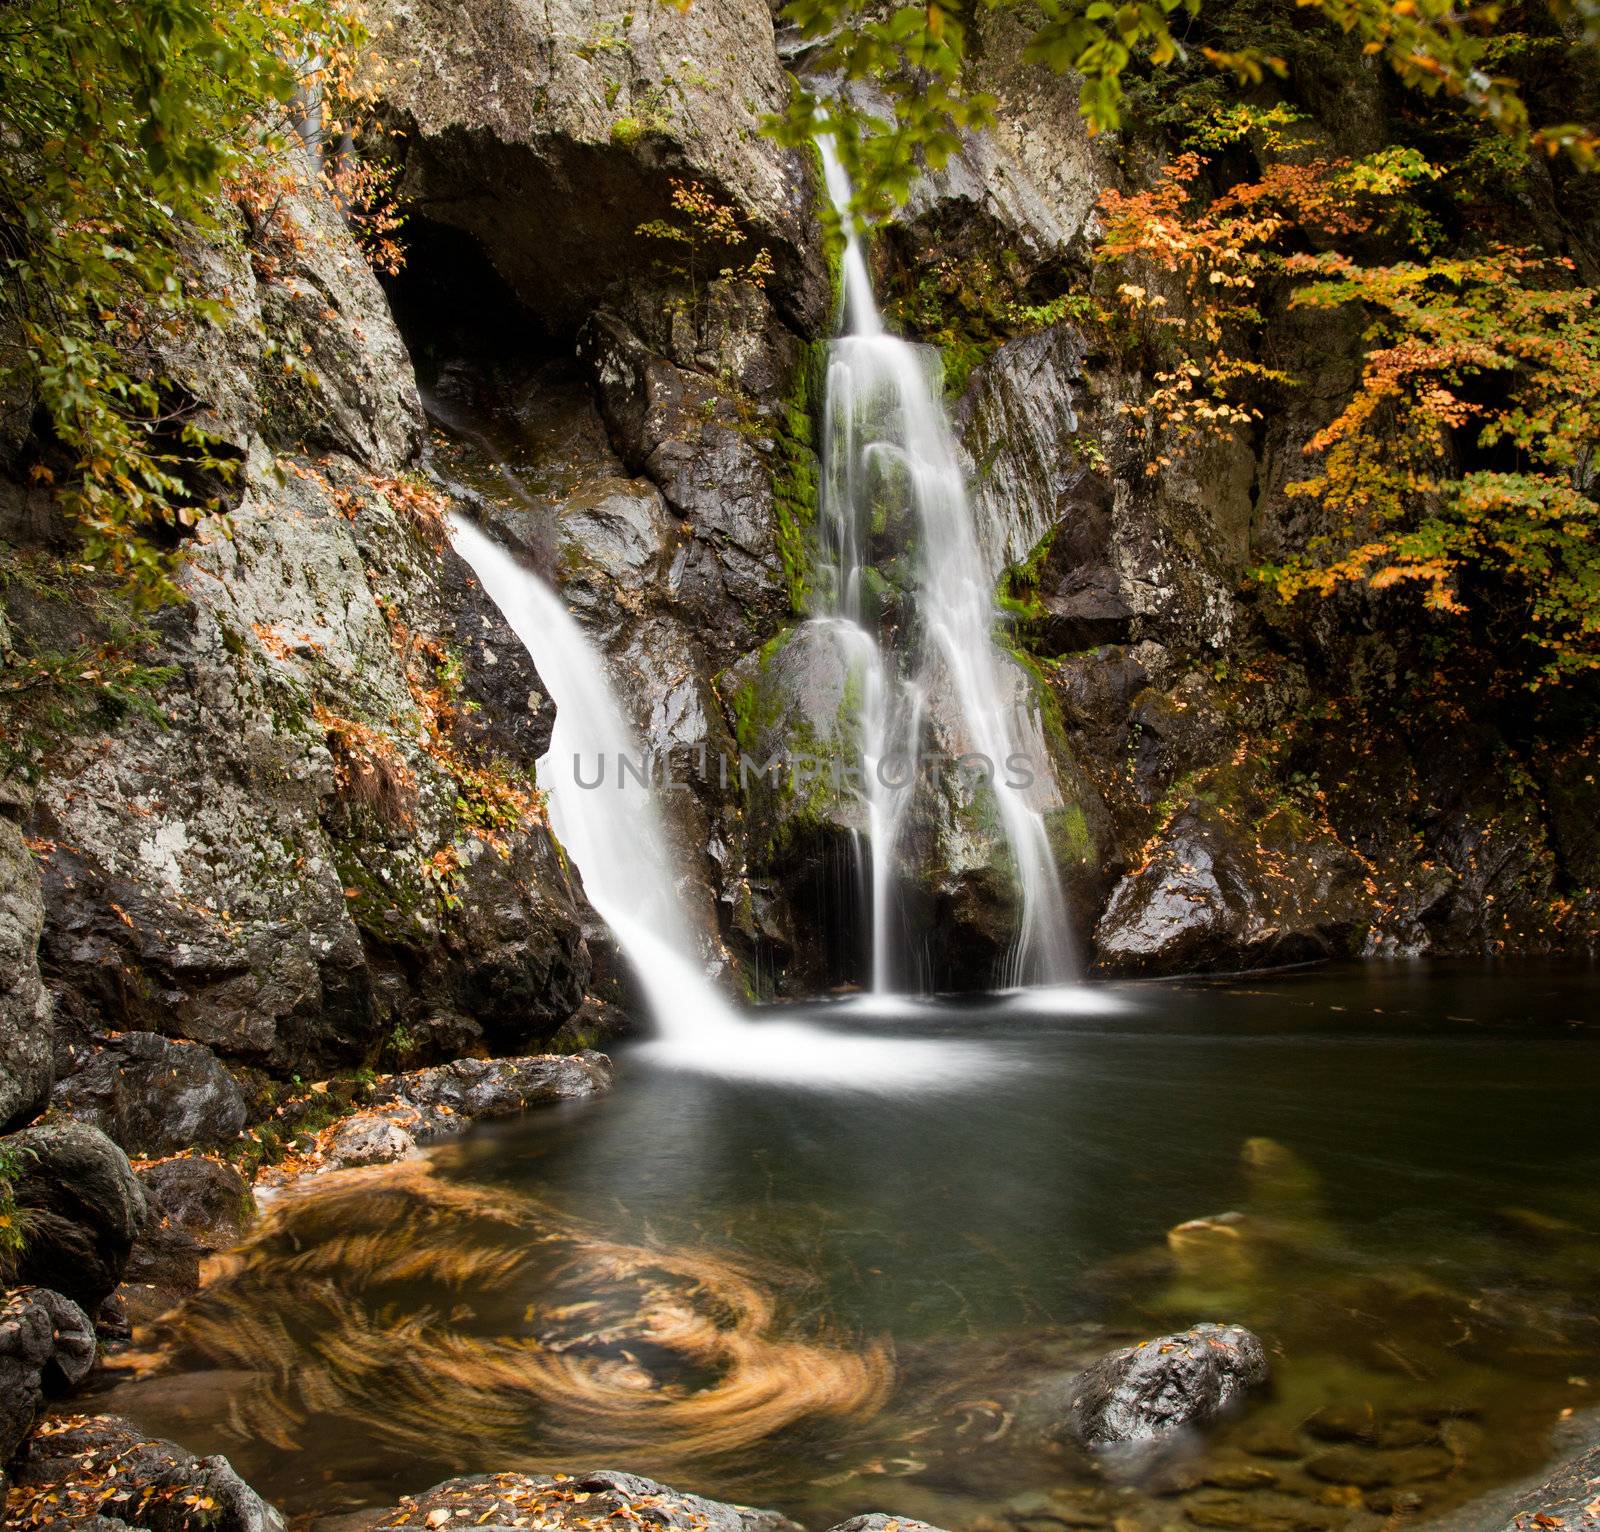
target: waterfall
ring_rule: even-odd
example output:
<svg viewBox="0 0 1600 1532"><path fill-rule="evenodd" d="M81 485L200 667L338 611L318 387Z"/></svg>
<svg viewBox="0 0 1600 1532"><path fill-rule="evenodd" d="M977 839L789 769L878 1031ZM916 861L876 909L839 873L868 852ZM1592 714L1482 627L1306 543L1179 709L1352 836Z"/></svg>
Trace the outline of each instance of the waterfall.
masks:
<svg viewBox="0 0 1600 1532"><path fill-rule="evenodd" d="M586 894L628 955L662 1037L682 1037L701 1025L736 1025L734 1012L705 976L693 935L683 916L674 863L652 790L627 769L644 759L637 735L624 718L602 658L557 594L469 521L452 516L451 539L533 659L557 709L549 750L538 766L539 783L547 795L552 828L581 874Z"/></svg>
<svg viewBox="0 0 1600 1532"><path fill-rule="evenodd" d="M953 434L942 401L940 368L929 352L885 333L851 211L851 188L830 136L820 140L827 190L847 234L842 263L843 332L831 347L826 387L820 527L831 575L826 619L854 633L851 650L866 677L860 727L870 847L874 990L887 990L895 980L895 942L890 920L900 825L915 786L884 784L875 764L892 756L915 757L925 713L934 698L953 707L963 750L986 761L991 791L1021 897L1020 927L1001 982L1058 985L1076 976L1065 902L1041 807L1056 793L1037 713L1018 702L1009 659L995 644L994 572L978 543ZM887 499L914 516L919 542L915 608L916 645L900 678L883 652L865 602L868 536Z"/></svg>
<svg viewBox="0 0 1600 1532"><path fill-rule="evenodd" d="M792 1020L751 1020L736 1011L708 979L682 905L679 878L651 785L636 773L623 777L618 762L640 763L639 741L625 718L602 656L555 591L470 521L451 515L451 540L528 652L558 709L549 749L538 765L538 781L547 794L552 827L581 876L589 901L607 924L638 979L657 1029L657 1039L638 1051L668 1065L732 1077L774 1080L793 1085L868 1090L957 1088L993 1073L1000 1062L981 1044L853 1037Z"/></svg>

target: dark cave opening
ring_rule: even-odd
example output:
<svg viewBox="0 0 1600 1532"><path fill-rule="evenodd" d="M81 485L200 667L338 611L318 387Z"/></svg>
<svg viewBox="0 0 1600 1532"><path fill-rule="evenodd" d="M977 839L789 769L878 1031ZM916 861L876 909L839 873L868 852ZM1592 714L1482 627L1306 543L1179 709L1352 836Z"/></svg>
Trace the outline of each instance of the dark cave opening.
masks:
<svg viewBox="0 0 1600 1532"><path fill-rule="evenodd" d="M409 349L419 385L425 396L458 387L465 374L477 374L481 392L572 354L574 336L546 323L500 274L475 236L413 213L406 226L406 260L397 274L382 278L395 321Z"/></svg>

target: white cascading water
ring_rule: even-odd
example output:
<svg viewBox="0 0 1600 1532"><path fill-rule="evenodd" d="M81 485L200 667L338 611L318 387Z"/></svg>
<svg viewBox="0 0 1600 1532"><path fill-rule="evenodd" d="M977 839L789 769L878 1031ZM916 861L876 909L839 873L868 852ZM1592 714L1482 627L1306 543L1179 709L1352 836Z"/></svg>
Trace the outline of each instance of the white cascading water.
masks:
<svg viewBox="0 0 1600 1532"><path fill-rule="evenodd" d="M451 540L530 655L558 710L549 749L537 772L547 796L552 826L580 874L591 905L604 918L633 969L657 1027L658 1037L643 1049L662 1063L729 1076L868 1090L954 1087L988 1073L995 1060L974 1044L884 1040L842 1035L793 1021L752 1021L738 1014L710 980L682 908L683 893L652 790L632 775L624 779L617 763L642 761L638 738L625 718L603 658L554 590L472 523L454 514L450 520Z"/></svg>
<svg viewBox="0 0 1600 1532"><path fill-rule="evenodd" d="M557 708L549 749L538 768L539 783L547 794L552 828L581 874L588 899L628 954L663 1037L678 1036L700 1024L739 1025L735 1014L707 979L688 923L683 918L673 860L652 792L623 772L620 762L638 763L643 759L637 735L624 718L600 655L554 591L470 522L456 516L451 523L451 538L532 658Z"/></svg>
<svg viewBox="0 0 1600 1532"><path fill-rule="evenodd" d="M827 380L821 522L834 569L831 621L857 631L853 646L866 677L860 739L872 848L873 988L884 993L894 984L894 934L889 927L899 827L913 789L883 785L875 761L915 755L926 699L939 694L953 703L966 751L987 761L996 808L1021 895L1021 923L1002 983L1060 986L1076 976L1062 887L1039 804L1054 798L1054 784L1037 715L1022 705L1003 668L1012 664L992 640L998 615L991 595L996 576L978 545L958 454L941 396L941 378L927 351L885 333L851 211L852 188L829 137L819 140L828 193L845 229L842 333L831 349ZM875 496L888 485L905 496L921 534L916 612L920 644L909 679L897 679L867 622L863 604L864 544ZM1008 768L1015 759L1027 762L1025 771Z"/></svg>

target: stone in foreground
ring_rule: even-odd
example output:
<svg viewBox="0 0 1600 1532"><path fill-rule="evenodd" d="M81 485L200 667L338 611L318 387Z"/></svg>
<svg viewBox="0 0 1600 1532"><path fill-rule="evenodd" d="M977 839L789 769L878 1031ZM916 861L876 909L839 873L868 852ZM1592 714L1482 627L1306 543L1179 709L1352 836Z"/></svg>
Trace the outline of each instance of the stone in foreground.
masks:
<svg viewBox="0 0 1600 1532"><path fill-rule="evenodd" d="M172 1442L144 1437L130 1422L115 1416L72 1416L49 1420L34 1433L15 1462L8 1526L30 1532L59 1527L83 1528L101 1517L152 1532L284 1532L284 1518L241 1479L224 1456L197 1457Z"/></svg>
<svg viewBox="0 0 1600 1532"><path fill-rule="evenodd" d="M169 1159L141 1168L135 1173L147 1200L148 1217L132 1251L118 1295L133 1323L151 1320L199 1287L202 1260L236 1245L255 1216L255 1204L250 1185L234 1167L200 1156Z"/></svg>
<svg viewBox="0 0 1600 1532"><path fill-rule="evenodd" d="M1505 1526L1504 1532L1540 1532L1544 1529L1560 1528L1560 1532L1600 1532L1600 1445L1561 1466L1542 1484L1519 1501L1514 1514Z"/></svg>
<svg viewBox="0 0 1600 1532"><path fill-rule="evenodd" d="M4 1139L4 1146L16 1155L18 1169L13 1192L23 1218L25 1241L13 1271L17 1280L58 1290L93 1314L119 1282L146 1214L146 1199L124 1152L97 1128L74 1123L37 1125Z"/></svg>
<svg viewBox="0 0 1600 1532"><path fill-rule="evenodd" d="M370 1524L372 1532L451 1525L472 1526L530 1525L581 1532L598 1525L646 1525L680 1532L801 1532L797 1525L776 1511L747 1508L683 1493L646 1478L613 1470L596 1470L585 1474L545 1476L513 1472L450 1479L392 1509ZM914 1530L922 1524L908 1522L901 1525Z"/></svg>
<svg viewBox="0 0 1600 1532"><path fill-rule="evenodd" d="M834 1526L827 1532L943 1532L943 1530L925 1522L911 1518L897 1517L884 1513L876 1512L856 1516Z"/></svg>
<svg viewBox="0 0 1600 1532"><path fill-rule="evenodd" d="M1182 1429L1207 1426L1251 1389L1265 1383L1270 1373L1264 1349L1255 1334L1240 1326L1203 1323L1183 1332L1167 1335L1113 1352L1089 1367L1074 1383L1065 1430L1086 1446L1158 1441Z"/></svg>
<svg viewBox="0 0 1600 1532"><path fill-rule="evenodd" d="M96 1356L95 1331L80 1307L48 1289L30 1288L13 1292L0 1301L0 1471L30 1429L47 1395L63 1392L79 1383L92 1367Z"/></svg>

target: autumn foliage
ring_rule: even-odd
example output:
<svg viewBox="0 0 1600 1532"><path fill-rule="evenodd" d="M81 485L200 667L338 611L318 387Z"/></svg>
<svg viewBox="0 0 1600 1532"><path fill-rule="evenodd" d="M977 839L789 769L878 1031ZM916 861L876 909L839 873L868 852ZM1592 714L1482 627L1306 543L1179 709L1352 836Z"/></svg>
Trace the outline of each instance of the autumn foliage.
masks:
<svg viewBox="0 0 1600 1532"><path fill-rule="evenodd" d="M1257 572L1279 596L1326 595L1345 585L1416 587L1432 612L1462 617L1509 594L1523 609L1523 639L1536 650L1532 685L1600 667L1600 515L1592 461L1600 432L1600 315L1593 290L1576 284L1571 262L1502 246L1439 257L1430 253L1408 191L1441 174L1412 149L1390 148L1366 159L1287 157L1250 180L1214 189L1215 163L1194 151L1176 156L1144 192L1107 192L1101 204L1107 230L1099 254L1122 275L1117 297L1151 345L1151 388L1140 406L1149 432L1149 471L1156 474L1199 442L1249 432L1298 379L1263 360L1264 310L1269 301L1300 309L1353 310L1362 317L1364 348L1359 384L1336 416L1305 445L1309 471L1288 492L1321 505L1321 531L1297 554ZM1399 246L1406 259L1360 258Z"/></svg>

